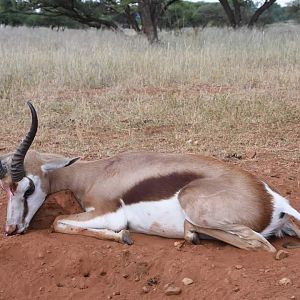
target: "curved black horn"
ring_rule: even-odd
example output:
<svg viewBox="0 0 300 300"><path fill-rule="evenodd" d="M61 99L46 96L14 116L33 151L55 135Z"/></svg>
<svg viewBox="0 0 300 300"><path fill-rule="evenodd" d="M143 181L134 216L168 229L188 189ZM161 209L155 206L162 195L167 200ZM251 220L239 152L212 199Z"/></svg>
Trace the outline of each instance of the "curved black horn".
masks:
<svg viewBox="0 0 300 300"><path fill-rule="evenodd" d="M25 174L24 162L25 156L31 145L35 137L37 131L38 125L38 120L36 111L34 107L31 103L29 100L27 103L31 111L32 120L31 127L29 131L26 136L17 149L12 158L11 167L11 173L12 181L14 182L18 182L22 180L24 178Z"/></svg>
<svg viewBox="0 0 300 300"><path fill-rule="evenodd" d="M3 179L5 176L6 175L7 171L6 167L3 166L1 160L0 161L0 179Z"/></svg>

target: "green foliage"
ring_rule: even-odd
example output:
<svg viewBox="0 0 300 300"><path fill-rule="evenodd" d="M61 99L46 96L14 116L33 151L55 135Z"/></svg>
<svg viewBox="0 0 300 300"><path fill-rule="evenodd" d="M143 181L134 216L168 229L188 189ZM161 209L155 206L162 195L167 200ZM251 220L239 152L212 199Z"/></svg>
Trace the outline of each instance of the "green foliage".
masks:
<svg viewBox="0 0 300 300"><path fill-rule="evenodd" d="M294 20L299 23L300 23L300 0L295 0L290 3L289 4L287 8L287 12L288 17Z"/></svg>
<svg viewBox="0 0 300 300"><path fill-rule="evenodd" d="M284 7L282 7L276 3L274 3L269 9L262 14L258 22L258 24L269 24L277 22L282 22L287 20L288 18L288 16Z"/></svg>
<svg viewBox="0 0 300 300"><path fill-rule="evenodd" d="M171 6L164 17L161 22L161 27L174 28L206 26L208 25L213 26L224 26L229 24L223 9L220 3L192 2L182 1ZM284 8L275 3L260 17L259 24L268 24L287 20L288 17ZM243 24L246 25L257 8L255 4L251 1L248 0L241 2L241 13ZM231 2L228 3L233 7ZM300 0L295 0L299 2Z"/></svg>
<svg viewBox="0 0 300 300"><path fill-rule="evenodd" d="M140 26L140 21L138 13L138 6L136 0L121 0L117 1L111 0L86 1L74 0L44 0L40 1L36 0L23 1L17 0L0 0L0 24L15 26L23 25L35 27L36 26L43 26L50 27L57 26L75 28L95 27L100 28L106 21L109 28L111 24L118 24L128 28L128 15L132 15ZM220 3L178 1L169 6L159 19L159 27L172 29L186 27L223 26L228 25L227 18ZM300 22L300 0L294 0L286 9L275 3L260 17L259 24L268 24L276 22L284 21L288 19L294 19ZM247 24L257 7L251 0L241 0L241 12L243 24ZM160 4L165 5L168 1L163 0ZM231 1L228 3L233 7Z"/></svg>
<svg viewBox="0 0 300 300"><path fill-rule="evenodd" d="M195 27L201 26L212 25L218 26L226 24L226 18L222 8L219 3L191 2L178 2L171 6L170 7L161 21L162 26L169 28Z"/></svg>

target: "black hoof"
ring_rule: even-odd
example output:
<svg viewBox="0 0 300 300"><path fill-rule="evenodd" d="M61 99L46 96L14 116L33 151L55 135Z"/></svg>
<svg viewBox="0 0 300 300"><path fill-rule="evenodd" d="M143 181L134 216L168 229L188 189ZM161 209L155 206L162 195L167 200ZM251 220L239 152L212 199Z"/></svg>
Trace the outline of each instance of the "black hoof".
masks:
<svg viewBox="0 0 300 300"><path fill-rule="evenodd" d="M133 241L130 236L130 232L127 230L122 230L122 242L123 244L132 245L133 243Z"/></svg>

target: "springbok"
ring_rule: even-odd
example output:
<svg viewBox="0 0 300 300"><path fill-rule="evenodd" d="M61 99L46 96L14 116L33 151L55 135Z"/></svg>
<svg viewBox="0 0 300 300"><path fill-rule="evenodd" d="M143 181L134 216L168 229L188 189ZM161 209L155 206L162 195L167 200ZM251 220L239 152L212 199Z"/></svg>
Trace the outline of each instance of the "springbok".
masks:
<svg viewBox="0 0 300 300"><path fill-rule="evenodd" d="M300 238L300 230L290 217L300 220L300 214L289 204L288 200L276 193L266 184L247 172L212 158L189 154L169 154L142 152L123 153L111 158L87 162L77 162L79 158L67 158L54 154L46 154L29 150L37 132L38 120L36 111L31 103L27 101L32 117L31 127L27 135L15 152L1 157L0 164L0 173L1 185L8 195L7 216L5 231L7 235L23 233L28 227L32 218L45 200L47 195L64 190L71 190L85 212L77 214L57 217L52 225L55 232L84 235L129 244L133 243L130 235L130 231L172 238L182 238L197 245L203 237L217 239L243 249L263 249L273 252L277 250L265 239L272 235L281 236L285 233Z"/></svg>

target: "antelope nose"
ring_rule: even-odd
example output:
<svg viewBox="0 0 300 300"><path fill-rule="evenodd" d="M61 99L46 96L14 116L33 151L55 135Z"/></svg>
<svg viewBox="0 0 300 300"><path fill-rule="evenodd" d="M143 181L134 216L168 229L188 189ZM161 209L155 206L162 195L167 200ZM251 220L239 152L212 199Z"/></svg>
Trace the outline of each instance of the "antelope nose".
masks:
<svg viewBox="0 0 300 300"><path fill-rule="evenodd" d="M13 224L14 225L6 225L5 227L5 231L6 235L13 235L17 230L17 225Z"/></svg>

